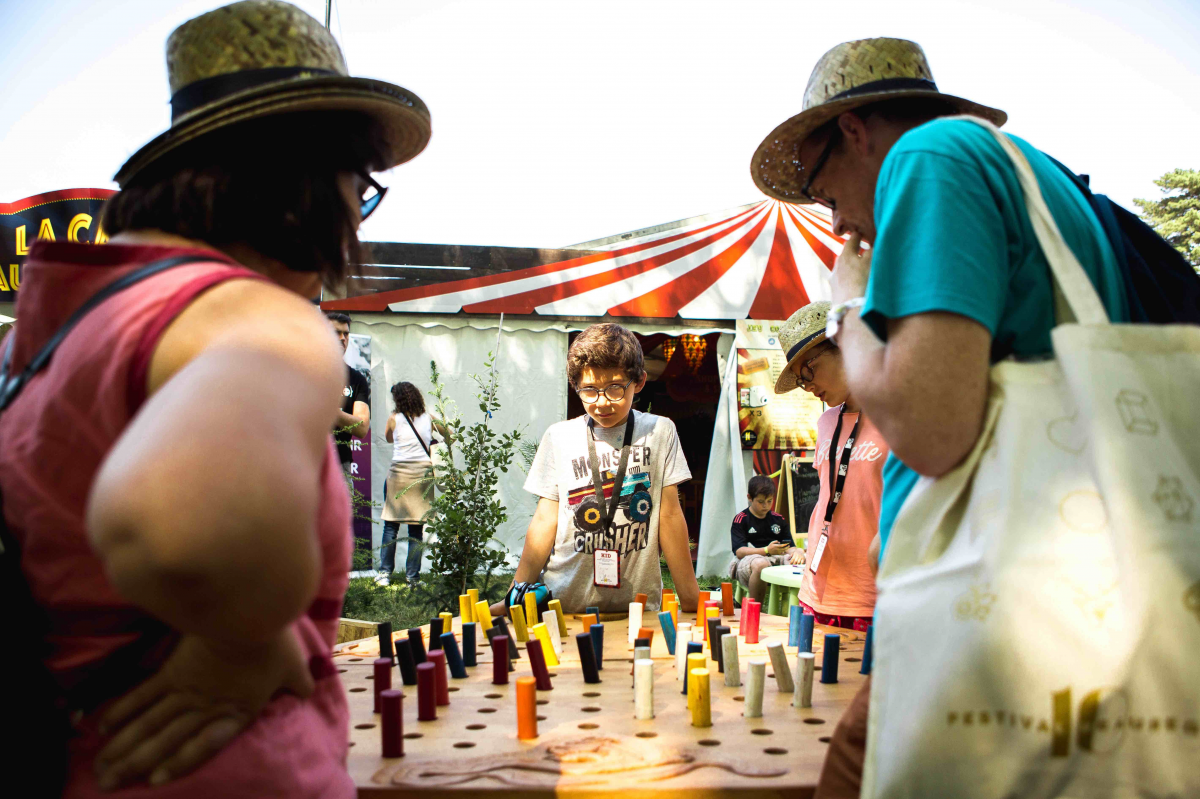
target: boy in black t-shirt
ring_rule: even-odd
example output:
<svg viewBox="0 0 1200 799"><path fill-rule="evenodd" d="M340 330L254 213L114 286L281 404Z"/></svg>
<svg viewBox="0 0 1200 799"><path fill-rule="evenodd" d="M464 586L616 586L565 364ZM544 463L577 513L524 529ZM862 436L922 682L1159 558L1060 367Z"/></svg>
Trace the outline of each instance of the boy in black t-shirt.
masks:
<svg viewBox="0 0 1200 799"><path fill-rule="evenodd" d="M749 482L748 493L749 507L734 517L731 529L732 550L737 558L729 573L749 590L750 597L762 602L767 586L759 574L767 566L804 563L804 551L792 545L784 518L771 510L775 493L774 483L766 475L755 475Z"/></svg>

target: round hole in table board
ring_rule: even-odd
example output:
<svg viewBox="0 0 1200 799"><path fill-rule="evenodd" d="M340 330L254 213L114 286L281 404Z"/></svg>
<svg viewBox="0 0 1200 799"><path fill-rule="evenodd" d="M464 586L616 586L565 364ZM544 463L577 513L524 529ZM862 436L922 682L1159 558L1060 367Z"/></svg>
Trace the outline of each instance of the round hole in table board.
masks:
<svg viewBox="0 0 1200 799"><path fill-rule="evenodd" d="M347 671L347 669L338 669L338 673L346 673Z"/></svg>
<svg viewBox="0 0 1200 799"><path fill-rule="evenodd" d="M818 718L807 718L802 721L807 724L815 725L820 724L824 724L826 720Z"/></svg>
<svg viewBox="0 0 1200 799"><path fill-rule="evenodd" d="M753 735L758 735L762 736L769 735L773 734L773 730L762 728L758 728L751 731Z"/></svg>
<svg viewBox="0 0 1200 799"><path fill-rule="evenodd" d="M503 695L498 693L489 693L484 695L484 698L491 699L496 699L503 698Z"/></svg>
<svg viewBox="0 0 1200 799"><path fill-rule="evenodd" d="M770 755L784 755L788 754L788 750L784 748L774 747L764 748L763 753Z"/></svg>
<svg viewBox="0 0 1200 799"><path fill-rule="evenodd" d="M376 725L373 723L363 723L355 725L355 729L365 730L368 729L373 729Z"/></svg>
<svg viewBox="0 0 1200 799"><path fill-rule="evenodd" d="M577 725L579 729L583 729L588 730L597 729L600 725L593 723L581 723Z"/></svg>
<svg viewBox="0 0 1200 799"><path fill-rule="evenodd" d="M557 673L552 672L548 672L548 676L552 678L556 678L558 676Z"/></svg>
<svg viewBox="0 0 1200 799"><path fill-rule="evenodd" d="M460 688L455 686L449 686L448 688L448 692L457 692L461 689Z"/></svg>
<svg viewBox="0 0 1200 799"><path fill-rule="evenodd" d="M543 715L539 715L535 718L539 721L543 721L547 720L547 717Z"/></svg>
<svg viewBox="0 0 1200 799"><path fill-rule="evenodd" d="M351 741L349 742L348 743L348 747L353 747L355 744L355 742Z"/></svg>
<svg viewBox="0 0 1200 799"><path fill-rule="evenodd" d="M374 675L367 675L366 674L365 679L369 680L373 680L374 679Z"/></svg>
<svg viewBox="0 0 1200 799"><path fill-rule="evenodd" d="M829 736L823 736L818 738L818 741L824 743L830 743L831 741L831 737Z"/></svg>
<svg viewBox="0 0 1200 799"><path fill-rule="evenodd" d="M590 698L600 697L602 695L598 692L586 692L582 694L583 697Z"/></svg>
<svg viewBox="0 0 1200 799"><path fill-rule="evenodd" d="M350 689L349 688L350 692L363 692L367 691L367 688L363 687L356 687Z"/></svg>
<svg viewBox="0 0 1200 799"><path fill-rule="evenodd" d="M487 725L481 724L475 723L477 724L472 724L466 725L466 730L479 730L486 729Z"/></svg>
<svg viewBox="0 0 1200 799"><path fill-rule="evenodd" d="M587 712L591 713L596 712L600 712L602 708L593 706L586 706L582 708L582 712Z"/></svg>
<svg viewBox="0 0 1200 799"><path fill-rule="evenodd" d="M476 746L475 742L464 741L460 741L453 744L454 748L458 748L462 749L471 748Z"/></svg>
<svg viewBox="0 0 1200 799"><path fill-rule="evenodd" d="M536 705L545 705L549 704L549 700L545 699L540 699L536 700Z"/></svg>
<svg viewBox="0 0 1200 799"><path fill-rule="evenodd" d="M738 695L733 697L734 702L735 701L739 701L740 702L745 701L745 699L744 695Z"/></svg>
<svg viewBox="0 0 1200 799"><path fill-rule="evenodd" d="M636 737L641 738L652 738L657 737L657 733L652 731L644 731L636 733Z"/></svg>
<svg viewBox="0 0 1200 799"><path fill-rule="evenodd" d="M423 733L415 732L411 732L403 735L403 739L418 739L423 737Z"/></svg>
<svg viewBox="0 0 1200 799"><path fill-rule="evenodd" d="M355 657L354 658L350 658L348 659L352 662L356 662L361 661L364 659L360 657Z"/></svg>
<svg viewBox="0 0 1200 799"><path fill-rule="evenodd" d="M479 708L477 712L482 713L493 713L497 712L497 709L493 707L482 707L484 708Z"/></svg>
<svg viewBox="0 0 1200 799"><path fill-rule="evenodd" d="M718 740L712 739L702 739L697 742L699 745L707 747L713 747L718 746L722 743Z"/></svg>

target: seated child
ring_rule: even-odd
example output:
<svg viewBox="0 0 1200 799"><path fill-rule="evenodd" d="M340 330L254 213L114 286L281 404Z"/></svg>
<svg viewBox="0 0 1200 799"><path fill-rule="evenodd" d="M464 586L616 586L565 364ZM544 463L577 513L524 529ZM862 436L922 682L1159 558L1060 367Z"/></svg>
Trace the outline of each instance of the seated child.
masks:
<svg viewBox="0 0 1200 799"><path fill-rule="evenodd" d="M659 609L662 585L659 555L665 556L682 610L694 611L699 594L691 560L687 527L676 488L691 476L672 420L631 409L635 398L646 382L643 354L636 336L619 325L606 323L589 326L572 344L567 357L567 375L587 414L551 425L542 438L524 488L540 498L527 532L514 583L544 582L566 613L580 613L595 605L603 612L625 612L637 593L647 594L646 612ZM496 616L507 612L505 601L491 608Z"/></svg>
<svg viewBox="0 0 1200 799"><path fill-rule="evenodd" d="M766 567L788 563L801 564L805 562L804 551L792 545L785 518L771 510L776 492L774 482L766 475L756 475L749 480L748 491L749 506L734 517L731 529L732 548L737 560L731 568L731 576L748 589L750 597L761 602L765 596L766 584L761 578L761 571Z"/></svg>

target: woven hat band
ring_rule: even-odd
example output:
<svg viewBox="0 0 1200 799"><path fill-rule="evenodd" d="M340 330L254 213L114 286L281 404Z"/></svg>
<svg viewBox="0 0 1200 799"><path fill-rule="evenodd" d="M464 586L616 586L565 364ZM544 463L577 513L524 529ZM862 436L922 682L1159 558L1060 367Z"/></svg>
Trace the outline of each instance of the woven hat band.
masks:
<svg viewBox="0 0 1200 799"><path fill-rule="evenodd" d="M183 87L173 95L170 101L172 108L172 122L197 108L249 89L303 75L338 76L337 72L328 69L300 66L243 70L219 75L195 81Z"/></svg>
<svg viewBox="0 0 1200 799"><path fill-rule="evenodd" d="M787 359L789 362L806 346L819 336L824 334L824 329L822 329L800 340L789 349L787 353Z"/></svg>
<svg viewBox="0 0 1200 799"><path fill-rule="evenodd" d="M866 94L885 91L920 90L934 92L938 91L935 81L919 78L887 78L861 84L850 89L841 92L829 98L824 102L831 102L835 100Z"/></svg>

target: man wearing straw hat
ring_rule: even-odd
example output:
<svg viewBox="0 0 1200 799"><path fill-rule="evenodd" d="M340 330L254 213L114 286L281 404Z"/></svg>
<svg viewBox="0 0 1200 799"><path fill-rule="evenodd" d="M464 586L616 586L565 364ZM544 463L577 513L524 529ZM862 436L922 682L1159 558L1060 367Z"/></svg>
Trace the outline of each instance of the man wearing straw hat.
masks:
<svg viewBox="0 0 1200 799"><path fill-rule="evenodd" d="M990 364L1007 356L1038 357L1050 352L1055 313L1049 268L1033 230L1014 168L991 132L969 121L938 118L965 114L1003 125L1006 113L939 90L920 45L900 39L878 38L842 43L821 56L807 84L800 113L778 126L757 148L750 168L758 188L776 199L799 204L818 203L833 211L834 232L850 236L833 272L829 333L841 349L850 390L893 448L885 468L879 532L884 553L894 518L920 475L939 476L954 468L973 447L983 422ZM1114 253L1085 198L1052 160L1024 141L1013 138L1029 162L1064 239L1086 270L1113 321L1128 321L1128 303ZM818 794L857 796L865 748L866 693L857 698L836 731Z"/></svg>
<svg viewBox="0 0 1200 799"><path fill-rule="evenodd" d="M313 301L362 255L356 230L385 192L370 175L416 157L430 137L430 115L421 100L397 85L349 76L339 46L317 20L278 0L247 0L201 15L176 29L166 43L172 114L171 128L134 153L115 177L122 190L104 208L105 246L40 241L31 248L21 299L23 322L6 339L0 375L0 459L6 596L18 581L45 641L31 642L30 652L45 652L35 677L44 690L16 690L8 708L28 725L0 756L51 793L79 798L126 787L148 797L352 797L356 789L346 770L349 710L329 653L334 643L351 553L349 498L331 436L345 378L342 352ZM73 435L51 434L68 417Z"/></svg>

